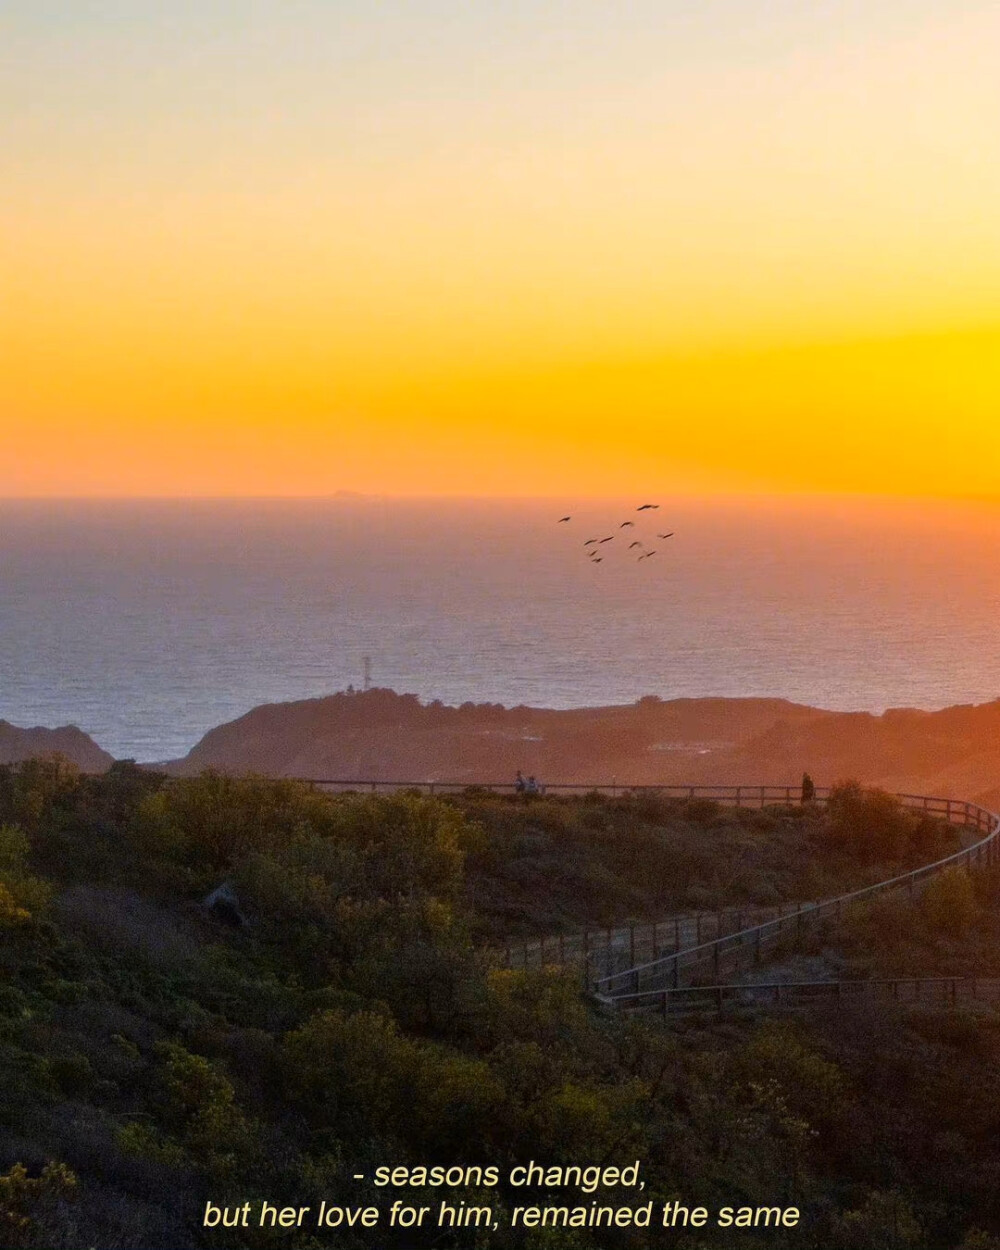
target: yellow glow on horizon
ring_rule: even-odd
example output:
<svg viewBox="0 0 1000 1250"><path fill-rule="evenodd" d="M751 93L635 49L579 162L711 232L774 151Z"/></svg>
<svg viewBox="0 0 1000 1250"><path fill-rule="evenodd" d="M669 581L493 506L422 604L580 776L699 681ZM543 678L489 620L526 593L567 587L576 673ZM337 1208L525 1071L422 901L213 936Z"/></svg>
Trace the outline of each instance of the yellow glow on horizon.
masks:
<svg viewBox="0 0 1000 1250"><path fill-rule="evenodd" d="M729 347L553 365L470 362L462 369L409 366L358 375L326 368L308 354L258 357L213 349L185 360L134 352L108 376L107 357L59 354L59 367L43 374L38 357L11 409L28 415L13 421L6 440L7 469L15 468L13 494L321 494L344 488L387 494L607 495L645 486L680 490L745 489L946 495L1000 495L1000 328L765 348Z"/></svg>
<svg viewBox="0 0 1000 1250"><path fill-rule="evenodd" d="M89 42L24 21L24 56L11 58L10 82L22 92L40 83L41 104L18 114L10 144L13 170L0 211L0 495L310 495L345 489L388 494L606 495L644 488L1000 495L1000 168L995 159L997 9L941 13L932 5L845 9L853 20L831 41L823 6L730 6L733 36L701 16L639 3L630 25L588 0L565 31L563 10L542 0L502 21L470 7L429 46L427 66L408 54L427 18L355 5L305 7L297 28L277 5L259 5L260 33L231 26L228 14L210 1L198 20L88 30Z"/></svg>

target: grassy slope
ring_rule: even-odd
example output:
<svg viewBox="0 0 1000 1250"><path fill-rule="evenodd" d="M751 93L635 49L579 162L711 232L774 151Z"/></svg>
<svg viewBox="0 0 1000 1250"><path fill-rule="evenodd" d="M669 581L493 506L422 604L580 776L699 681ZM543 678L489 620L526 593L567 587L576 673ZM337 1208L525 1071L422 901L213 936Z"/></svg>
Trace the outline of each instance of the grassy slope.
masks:
<svg viewBox="0 0 1000 1250"><path fill-rule="evenodd" d="M988 1096L1000 1067L1000 1032L992 1020L852 1016L789 1024L688 1025L676 1031L591 1016L571 977L491 971L474 953L473 933L591 915L580 882L650 909L688 899L703 869L745 843L753 852L731 891L790 889L817 854L830 882L846 871L844 846L824 844L818 818L783 812L761 817L615 803L499 804L473 795L453 803L316 797L282 784L201 779L160 792L158 779L120 769L99 782L32 769L0 772L0 974L0 1173L0 1245L111 1250L274 1245L274 1236L200 1230L202 1203L279 1197L290 1204L384 1198L349 1177L385 1162L644 1161L649 1195L707 1204L795 1202L808 1217L796 1233L741 1234L742 1247L959 1246L971 1225L1000 1225L994 1192L1000 1099ZM490 1247L645 1246L644 1238L499 1232L476 1243ZM253 925L233 929L206 915L198 899L221 879L233 879ZM374 1236L282 1234L284 1246L414 1246L413 1238L380 1231ZM970 912L964 934L941 933L941 951L986 932L988 910ZM670 1241L683 1250L732 1244L712 1229ZM652 846L671 873L668 891L648 873ZM55 1173L31 1189L49 1159L68 1165L76 1179ZM553 903L551 876L561 869L568 883ZM443 1236L437 1245L472 1246L469 1235ZM495 900L477 917L468 902L489 895ZM7 1172L18 1160L28 1166L28 1181ZM519 1195L501 1191L484 1200L514 1202Z"/></svg>

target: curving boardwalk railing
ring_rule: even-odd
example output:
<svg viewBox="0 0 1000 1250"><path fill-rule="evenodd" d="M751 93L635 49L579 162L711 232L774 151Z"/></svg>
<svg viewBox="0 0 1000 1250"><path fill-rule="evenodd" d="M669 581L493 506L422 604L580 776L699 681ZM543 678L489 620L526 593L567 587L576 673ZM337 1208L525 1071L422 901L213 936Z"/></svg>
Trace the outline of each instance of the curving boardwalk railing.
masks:
<svg viewBox="0 0 1000 1250"><path fill-rule="evenodd" d="M718 983L723 972L731 973L761 961L766 949L792 933L797 934L825 919L839 920L844 910L855 902L903 891L915 895L928 879L952 867L977 868L1000 861L1000 815L968 801L913 794L895 794L904 806L942 818L978 834L975 843L932 863L884 881L824 901L795 905L795 911L691 945L678 941L668 953L656 954L657 928L653 926L653 958L640 963L628 959L628 967L588 981L590 990L599 1000L612 1001L667 989L680 989L693 979L709 975ZM786 785L621 785L614 779L609 783L546 783L541 793L552 797L597 794L614 797L649 795L680 800L706 799L723 805L755 807L802 802L801 787ZM300 779L320 790L394 793L408 790L431 795L457 794L474 790L506 795L517 793L511 782L414 782L367 780ZM549 939L560 952L559 962L565 961L569 937ZM831 788L817 786L811 801L825 805ZM590 945L584 935L581 953L586 964ZM546 943L538 943L539 963L545 962ZM606 944L610 953L615 944L609 931ZM541 796L523 795L528 804ZM524 966L529 962L528 948L524 948ZM508 967L512 962L512 952L507 953ZM635 948L632 934L629 954Z"/></svg>
<svg viewBox="0 0 1000 1250"><path fill-rule="evenodd" d="M701 945L705 942L801 910L801 902L786 902L775 905L746 905L742 907L675 913L656 921L634 922L613 926L592 926L580 931L554 933L535 938L510 939L496 951L504 966L515 971L556 965L586 967L589 980L656 960L663 955Z"/></svg>
<svg viewBox="0 0 1000 1250"><path fill-rule="evenodd" d="M694 978L709 974L717 984L724 970L728 974L760 962L767 948L790 934L797 934L825 919L840 920L845 910L854 903L900 892L915 895L927 880L950 868L963 867L971 871L1000 861L1000 816L974 803L910 795L895 795L905 806L932 812L981 835L973 844L930 864L840 896L800 907L796 912L633 967L592 981L589 988L602 1000L630 999L648 992L680 988ZM817 791L816 801L825 803L829 790Z"/></svg>
<svg viewBox="0 0 1000 1250"><path fill-rule="evenodd" d="M824 901L797 905L794 911L760 923L635 964L588 982L590 991L605 1004L636 1002L637 997L685 988L684 983L711 973L718 991L721 974L760 962L766 949L791 933L799 933L825 919L839 920L844 910L855 902L903 891L913 896L928 879L952 867L966 867L970 871L1000 862L1000 815L972 802L924 795L895 794L904 806L937 816L981 835L970 846L932 863L875 884ZM802 802L801 787L789 785L621 785L614 779L609 783L546 783L537 794L521 795L528 804L546 795L555 797L594 794L615 797L646 795L683 800L707 799L724 805L755 807ZM510 782L289 778L326 792L398 793L407 791L430 795L462 794L473 790L502 795L517 794L517 787ZM830 787L816 787L810 802L825 804L830 794ZM540 944L539 959L544 962L545 944Z"/></svg>
<svg viewBox="0 0 1000 1250"><path fill-rule="evenodd" d="M828 1004L868 1002L890 1000L904 1005L931 1008L966 1008L972 1005L990 1007L1000 1003L1000 979L962 976L948 977L906 977L816 981L738 983L709 986L693 986L646 991L636 995L624 995L613 999L616 1009L635 1011L654 1011L668 1018L709 1012L722 1013L728 1008L772 1007L793 1009Z"/></svg>
<svg viewBox="0 0 1000 1250"><path fill-rule="evenodd" d="M630 966L589 981L589 989L600 1000L611 1001L662 989L681 989L685 982L709 974L718 983L723 971L732 972L760 962L767 948L792 933L797 934L825 919L839 920L845 908L856 902L901 891L914 895L928 879L951 867L978 868L1000 860L1000 815L969 801L922 795L898 794L894 796L906 807L934 815L980 834L973 844L935 862L884 881L824 901L796 905L794 911L710 940L685 946L641 963L628 960ZM527 804L544 795L557 797L597 794L613 797L649 795L680 800L706 799L723 805L754 807L802 802L801 787L788 785L621 785L614 779L609 783L565 783L545 784L540 795L522 795ZM513 782L453 782L309 779L298 779L324 791L386 793L410 791L431 795L460 794L473 790L505 795L517 793ZM816 787L811 802L826 804L831 787ZM544 963L545 945L539 944L539 961ZM560 947L565 955L566 938ZM588 953L584 942L584 961Z"/></svg>

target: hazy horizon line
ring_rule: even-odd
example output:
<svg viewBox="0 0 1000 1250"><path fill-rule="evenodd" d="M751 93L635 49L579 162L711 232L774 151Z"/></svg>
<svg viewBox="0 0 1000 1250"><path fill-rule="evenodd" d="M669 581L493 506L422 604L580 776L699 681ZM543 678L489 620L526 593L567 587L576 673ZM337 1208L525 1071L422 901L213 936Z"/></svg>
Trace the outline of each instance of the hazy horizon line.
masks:
<svg viewBox="0 0 1000 1250"><path fill-rule="evenodd" d="M0 503L143 503L336 502L368 501L385 502L516 502L520 503L562 501L592 502L619 501L636 497L664 497L700 500L730 499L821 500L873 500L984 503L1000 503L1000 494L943 494L901 491L823 490L784 490L763 487L739 489L691 490L675 487L654 488L599 494L566 492L535 494L486 493L482 494L445 493L404 493L339 489L331 492L302 494L276 493L216 494L208 493L170 494L0 494Z"/></svg>

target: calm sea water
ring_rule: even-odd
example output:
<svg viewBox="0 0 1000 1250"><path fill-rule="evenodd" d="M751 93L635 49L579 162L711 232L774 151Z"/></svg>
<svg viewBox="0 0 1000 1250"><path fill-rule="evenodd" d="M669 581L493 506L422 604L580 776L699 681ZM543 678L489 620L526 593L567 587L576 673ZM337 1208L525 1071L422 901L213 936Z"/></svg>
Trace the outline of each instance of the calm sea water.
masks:
<svg viewBox="0 0 1000 1250"><path fill-rule="evenodd" d="M774 695L835 709L932 708L1000 696L1000 508L993 504L774 500L663 500L659 512L635 513L636 503L413 502L342 499L300 502L0 502L0 716L19 725L76 723L114 754L155 761L182 754L209 728L263 702L324 695L362 681L363 656L371 656L373 683L451 702L486 700L562 707L629 702L641 696ZM600 565L588 563L583 540L611 534ZM657 547L657 555L640 563L630 541Z"/></svg>

